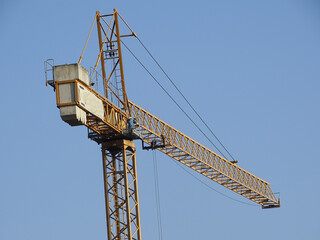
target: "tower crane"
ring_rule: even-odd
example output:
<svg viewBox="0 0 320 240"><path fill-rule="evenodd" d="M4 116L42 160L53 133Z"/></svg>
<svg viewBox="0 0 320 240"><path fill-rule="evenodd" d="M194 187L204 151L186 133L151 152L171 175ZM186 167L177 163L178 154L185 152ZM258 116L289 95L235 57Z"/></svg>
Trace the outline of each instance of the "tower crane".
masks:
<svg viewBox="0 0 320 240"><path fill-rule="evenodd" d="M108 240L122 239L141 240L141 233L136 158L136 148L133 140L140 139L145 149L156 149L206 177L256 203L261 205L263 209L280 207L280 201L271 190L270 184L236 165L236 161L230 161L197 142L155 116L128 99L126 91L122 53L123 37L138 37L121 16L115 8L112 14L102 15L97 11L84 48L78 62L74 64L56 65L50 60L45 61L46 71L46 84L54 88L56 95L56 101L62 120L72 126L85 125L88 129L88 137L101 145L102 153L107 231ZM85 68L81 66L82 57L95 22L97 26L99 49L97 60L90 76ZM128 34L121 34L119 25L120 21L125 24ZM99 84L98 79L99 74L97 68L100 63L101 70L100 74L102 89L98 89ZM52 78L49 77L49 71L52 71Z"/></svg>

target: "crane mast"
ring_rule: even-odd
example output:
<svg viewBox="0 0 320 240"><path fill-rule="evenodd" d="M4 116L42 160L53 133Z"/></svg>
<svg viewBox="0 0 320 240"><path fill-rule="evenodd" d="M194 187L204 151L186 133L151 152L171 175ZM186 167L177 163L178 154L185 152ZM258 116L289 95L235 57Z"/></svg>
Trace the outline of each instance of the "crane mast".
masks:
<svg viewBox="0 0 320 240"><path fill-rule="evenodd" d="M138 191L135 146L130 136L121 135L119 136L114 136L110 139L106 139L100 138L97 142L101 142L102 148L103 170L104 178L105 198L107 226L107 233L108 239L124 239L141 240L141 235L139 209ZM100 59L105 97L111 96L115 97L117 104L124 119L129 117L130 112L128 102L125 85L122 54L121 47L121 38L119 26L119 17L116 8L112 15L101 16L97 10L96 14L96 18L100 53L97 59ZM105 69L106 65L105 61L111 61L112 69L108 76ZM114 88L109 83L112 77L115 79ZM109 24L104 17L111 17ZM107 27L105 28L101 21L103 21ZM117 76L117 70L121 74ZM120 81L117 83L118 77L120 77ZM95 125L99 125L98 121Z"/></svg>
<svg viewBox="0 0 320 240"><path fill-rule="evenodd" d="M106 206L107 232L108 239L141 239L138 192L136 162L135 145L131 140L120 139L122 140L116 140L104 142L102 144L103 173L104 175L105 199Z"/></svg>
<svg viewBox="0 0 320 240"><path fill-rule="evenodd" d="M101 145L102 152L107 230L108 240L122 239L141 240L141 234L136 159L136 149L133 140L140 139L149 148L156 149L162 152L199 173L227 188L260 205L264 208L271 208L280 207L280 199L277 199L272 191L269 183L244 170L232 162L222 157L174 128L129 100L126 93L122 53L121 48L122 38L136 35L115 8L113 14L101 15L97 10L88 38L95 22L97 26L99 47L99 53L90 80L88 75L88 71L81 66L83 51L77 64L52 66L53 80L47 80L47 84L53 86L56 92L56 99L62 120L73 126L85 125L88 129L88 137ZM102 93L93 88L93 76L98 75L97 68L100 61L103 85ZM121 36L119 24L120 18L131 32Z"/></svg>

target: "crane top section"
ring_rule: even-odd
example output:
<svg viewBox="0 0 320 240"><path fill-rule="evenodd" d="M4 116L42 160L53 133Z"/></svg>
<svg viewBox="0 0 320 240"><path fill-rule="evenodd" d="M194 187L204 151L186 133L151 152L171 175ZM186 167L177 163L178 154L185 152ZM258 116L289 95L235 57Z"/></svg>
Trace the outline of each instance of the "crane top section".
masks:
<svg viewBox="0 0 320 240"><path fill-rule="evenodd" d="M121 47L123 37L136 36L115 9L113 14L107 15L101 15L97 11L88 38L95 23L97 24L99 43L99 52L97 60L90 77L87 70L80 65L87 41L78 63L66 65L53 65L53 80L46 82L56 90L56 99L62 120L73 126L85 125L89 130L89 138L99 143L103 143L113 140L123 139L127 140L140 139L152 148L159 146L158 150L214 181L254 202L259 204L264 208L271 208L280 207L280 199L277 199L272 191L269 183L261 179L239 167L234 163L224 158L190 138L137 105L127 99L125 86ZM119 27L119 17L129 30L131 34L121 35ZM98 78L102 79L103 88L100 92L98 88ZM96 70L100 61L101 67L101 74Z"/></svg>
<svg viewBox="0 0 320 240"><path fill-rule="evenodd" d="M90 80L90 84L94 85L94 77L101 77L103 84L101 94L112 102L122 110L128 114L130 113L125 83L125 79L123 65L122 50L121 48L122 38L136 36L136 35L115 8L113 14L101 15L99 11L96 12L85 46L79 59L78 64L81 64L82 58L94 25L96 22L98 36L99 48L99 52ZM120 20L122 24L124 24L129 33L121 35L120 32ZM100 61L101 68L101 75L96 71Z"/></svg>

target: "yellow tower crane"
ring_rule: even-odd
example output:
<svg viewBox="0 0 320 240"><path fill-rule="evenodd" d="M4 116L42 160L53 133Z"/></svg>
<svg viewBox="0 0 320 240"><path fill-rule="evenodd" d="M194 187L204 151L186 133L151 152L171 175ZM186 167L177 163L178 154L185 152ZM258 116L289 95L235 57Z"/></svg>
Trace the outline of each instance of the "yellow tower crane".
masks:
<svg viewBox="0 0 320 240"><path fill-rule="evenodd" d="M264 208L271 208L280 207L280 200L276 198L270 187L269 183L257 177L236 165L236 161L230 161L207 148L161 120L129 100L126 93L122 53L122 38L136 35L115 9L113 14L103 15L96 13L88 38L78 63L67 65L55 65L51 61L46 61L46 83L55 89L57 106L60 110L61 119L73 126L85 125L88 129L88 137L102 146L102 152L107 228L107 236L109 240L123 239L134 240L140 240L141 236L136 159L134 139L141 139L145 148L157 149L190 168L225 187L260 205ZM79 64L95 22L97 26L100 52L90 78L87 70ZM94 82L94 76L98 77L97 68L100 61L101 67L101 76L103 89L101 94L97 89L98 82ZM119 25L120 20L130 29L130 34L121 35ZM48 70L52 70L53 77L49 79Z"/></svg>

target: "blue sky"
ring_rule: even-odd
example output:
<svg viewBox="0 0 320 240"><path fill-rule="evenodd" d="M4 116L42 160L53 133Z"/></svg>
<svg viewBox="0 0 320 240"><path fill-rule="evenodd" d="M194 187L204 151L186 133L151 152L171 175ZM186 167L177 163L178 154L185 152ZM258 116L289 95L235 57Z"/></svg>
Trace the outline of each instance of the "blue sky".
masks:
<svg viewBox="0 0 320 240"><path fill-rule="evenodd" d="M88 139L85 127L72 128L60 119L53 90L45 85L43 61L54 57L56 64L73 63L78 60L96 10L110 14L115 7L138 35L210 126L239 162L238 165L270 183L273 190L281 193L281 209L266 210L242 204L219 195L194 179L174 164L173 160L157 152L163 229L163 239L183 239L187 240L208 239L300 239L320 240L320 211L318 201L320 194L318 179L320 174L319 147L320 32L320 2L311 0L251 1L142 1L76 1L2 0L0 4L0 66L2 78L0 100L2 104L1 130L0 187L0 240L106 239L100 146ZM173 104L128 53L124 51L127 90L129 99L206 146L212 147ZM142 151L140 142L136 141L137 153L142 233L143 239L157 239L157 223L153 179L152 152ZM155 75L182 104L182 100L133 38L125 41ZM87 68L94 65L98 47L96 40L92 37L82 64ZM238 200L247 200L200 176L201 180L227 195ZM183 105L190 114L190 109Z"/></svg>

